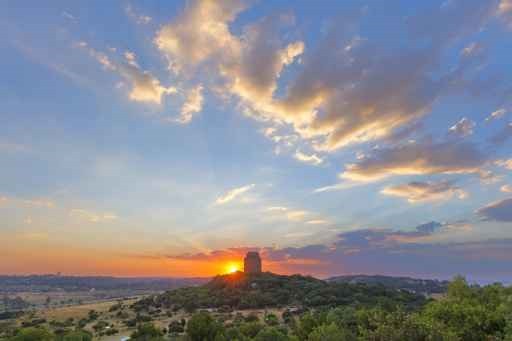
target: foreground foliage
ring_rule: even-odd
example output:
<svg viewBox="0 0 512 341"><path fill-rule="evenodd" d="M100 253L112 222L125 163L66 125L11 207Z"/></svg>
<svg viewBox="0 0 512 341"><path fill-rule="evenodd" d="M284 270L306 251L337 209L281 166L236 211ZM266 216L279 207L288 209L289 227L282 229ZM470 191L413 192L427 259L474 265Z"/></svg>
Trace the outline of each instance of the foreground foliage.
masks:
<svg viewBox="0 0 512 341"><path fill-rule="evenodd" d="M164 340L203 341L332 341L437 341L512 341L512 288L496 284L482 287L469 285L463 278L456 278L449 285L447 293L442 299L425 301L419 306L417 299L408 300L399 292L389 292L379 287L342 286L338 287L326 286L316 280L303 277L291 279L300 283L299 290L309 298L301 302L328 302L322 305L310 304L301 309L286 309L279 314L267 311L263 317L252 314L233 313L224 309L222 305L212 313L205 311L194 312L188 319L174 320L163 330L150 323L141 321L131 336L131 340L158 341ZM296 295L288 292L291 284L280 278L266 278L255 286L250 283L222 282L218 279L204 287L178 291L196 294L205 290L223 292L211 297L211 302L219 303L219 299L231 292L238 292L238 300L244 297L244 291L263 290L279 287L285 302L297 302L297 295L291 301L288 295ZM93 337L88 333L80 330L58 335L41 327L27 327L16 330L13 334L0 339L12 341L52 340L87 341ZM158 302L158 297L140 302L134 308L141 311ZM167 293L160 297L173 309L175 294ZM340 292L347 294L344 303L339 303L342 298ZM179 304L187 304L186 299L180 298ZM320 297L315 300L310 300L316 295Z"/></svg>

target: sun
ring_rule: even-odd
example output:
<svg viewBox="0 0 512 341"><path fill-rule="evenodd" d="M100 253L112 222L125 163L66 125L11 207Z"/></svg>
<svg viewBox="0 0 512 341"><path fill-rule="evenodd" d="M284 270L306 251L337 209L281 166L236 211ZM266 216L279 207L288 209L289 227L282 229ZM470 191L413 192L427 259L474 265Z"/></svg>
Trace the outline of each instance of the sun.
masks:
<svg viewBox="0 0 512 341"><path fill-rule="evenodd" d="M238 264L234 263L228 263L225 267L226 273L234 273L240 270L240 268Z"/></svg>

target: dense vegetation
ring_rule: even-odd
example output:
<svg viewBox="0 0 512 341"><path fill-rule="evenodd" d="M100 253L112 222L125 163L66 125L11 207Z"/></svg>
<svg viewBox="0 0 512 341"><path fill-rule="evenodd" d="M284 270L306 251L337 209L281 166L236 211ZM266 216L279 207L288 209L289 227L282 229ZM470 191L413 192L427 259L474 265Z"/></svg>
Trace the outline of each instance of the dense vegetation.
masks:
<svg viewBox="0 0 512 341"><path fill-rule="evenodd" d="M382 285L375 285L340 283L330 283L310 277L306 277L299 275L285 276L268 273L249 275L239 272L234 274L218 276L205 285L197 287L188 287L167 292L161 295L147 298L137 303L136 308L143 309L148 306L177 310L182 309L190 311L201 308L252 309L293 306L308 308L313 307L332 307L341 305L393 307L398 304L407 309L411 309L421 306L426 302L424 296L411 293L407 291L400 291L387 288Z"/></svg>
<svg viewBox="0 0 512 341"><path fill-rule="evenodd" d="M285 310L280 318L272 313L267 313L262 320L252 315L244 316L237 314L227 319L225 314L212 315L204 311L196 313L188 320L185 334L174 339L197 341L219 341L223 340L256 341L281 341L296 340L319 341L354 341L361 340L384 341L446 341L468 341L495 340L512 341L512 287L506 288L499 284L482 287L468 285L464 278L457 278L449 284L447 296L440 300L427 302L424 306L413 311L406 311L399 300L394 306L360 306L342 305L335 307L317 307L297 315Z"/></svg>
<svg viewBox="0 0 512 341"><path fill-rule="evenodd" d="M130 340L147 341L180 340L185 341L221 341L225 340L252 341L381 341L512 341L512 288L496 284L482 287L468 284L463 278L456 278L449 285L445 296L437 300L420 298L416 295L374 285L342 283L327 283L310 277L263 274L259 276L246 276L241 273L229 276L219 276L205 286L183 289L179 289L139 301L130 308L137 317L133 322L134 330ZM0 324L0 340L16 341L47 340L77 341L90 340L94 337L92 333L82 330L80 325L60 325L60 329L48 329L42 324L11 329L8 333L2 333ZM171 316L171 322L164 328L159 328L152 323L153 317L162 315ZM252 311L232 311L247 304L266 308L263 314L258 315ZM86 323L95 323L93 327L99 325L98 315L90 313ZM110 313L123 312L126 307L115 305ZM183 308L191 309L189 315L174 312ZM210 309L195 309L205 307Z"/></svg>
<svg viewBox="0 0 512 341"><path fill-rule="evenodd" d="M446 292L447 288L449 282L431 279L420 279L408 277L397 277L378 275L345 275L341 276L338 276L327 279L328 282L372 284L375 285L381 284L388 288L400 290L406 290L412 292L428 295L435 294L440 294Z"/></svg>

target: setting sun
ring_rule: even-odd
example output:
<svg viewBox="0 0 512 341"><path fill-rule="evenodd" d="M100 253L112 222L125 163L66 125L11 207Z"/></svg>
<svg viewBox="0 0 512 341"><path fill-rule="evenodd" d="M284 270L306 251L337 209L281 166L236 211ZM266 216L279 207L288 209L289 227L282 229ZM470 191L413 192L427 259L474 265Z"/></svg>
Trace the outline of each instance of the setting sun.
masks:
<svg viewBox="0 0 512 341"><path fill-rule="evenodd" d="M225 272L228 273L234 273L241 270L239 264L235 263L228 263L225 267Z"/></svg>

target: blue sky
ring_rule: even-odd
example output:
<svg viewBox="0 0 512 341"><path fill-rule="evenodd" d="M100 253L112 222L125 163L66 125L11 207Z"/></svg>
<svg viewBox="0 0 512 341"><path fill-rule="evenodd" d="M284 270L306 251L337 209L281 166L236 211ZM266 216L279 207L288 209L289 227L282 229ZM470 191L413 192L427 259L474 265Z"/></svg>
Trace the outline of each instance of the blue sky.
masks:
<svg viewBox="0 0 512 341"><path fill-rule="evenodd" d="M311 273L320 276L344 273L383 273L445 278L460 273L478 281L512 280L510 267L512 242L511 65L512 4L509 0L408 2L348 1L195 1L124 1L52 2L6 1L1 4L0 155L0 237L11 241L0 254L10 261L0 265L0 273L53 272L126 275L212 275L219 269L193 262L226 261L249 249L260 250L271 271ZM133 261L143 262L136 269L128 266Z"/></svg>

